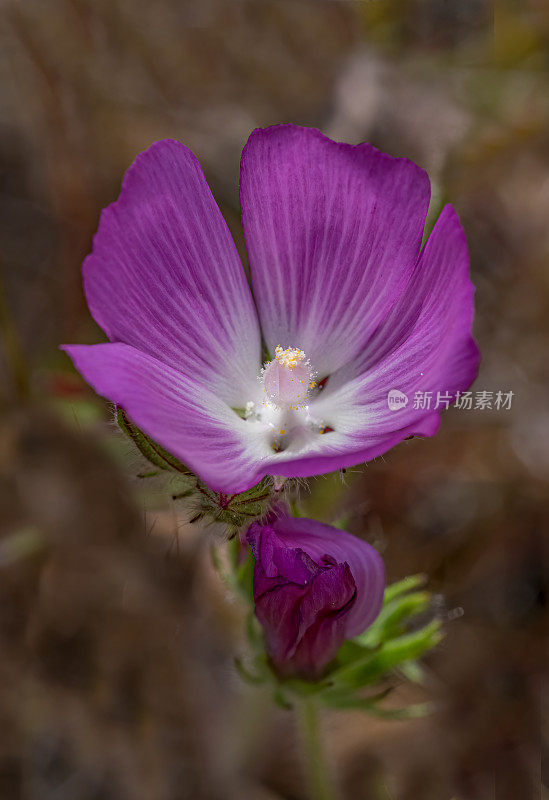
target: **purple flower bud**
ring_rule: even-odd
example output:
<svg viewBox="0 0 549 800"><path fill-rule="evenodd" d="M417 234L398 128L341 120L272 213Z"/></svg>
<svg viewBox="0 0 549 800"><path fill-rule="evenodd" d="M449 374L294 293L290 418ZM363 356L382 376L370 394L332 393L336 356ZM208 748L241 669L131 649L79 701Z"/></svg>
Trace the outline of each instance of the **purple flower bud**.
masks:
<svg viewBox="0 0 549 800"><path fill-rule="evenodd" d="M264 629L268 653L276 670L283 676L296 675L316 679L333 658L344 641L364 631L378 615L381 608L385 583L383 562L377 551L365 542L343 531L310 519L292 517L284 515L266 524L254 523L247 532L247 539L253 550L255 562L253 590L256 616Z"/></svg>

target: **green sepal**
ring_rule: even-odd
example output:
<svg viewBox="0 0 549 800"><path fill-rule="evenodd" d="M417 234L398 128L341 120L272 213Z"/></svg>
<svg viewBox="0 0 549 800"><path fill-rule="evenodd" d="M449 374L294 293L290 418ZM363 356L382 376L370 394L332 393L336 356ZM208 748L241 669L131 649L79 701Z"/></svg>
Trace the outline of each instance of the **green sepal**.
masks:
<svg viewBox="0 0 549 800"><path fill-rule="evenodd" d="M190 471L170 453L154 441L131 422L122 408L117 407L116 414L117 423L124 434L130 438L141 453L149 462L161 470L177 472L186 475L193 475Z"/></svg>
<svg viewBox="0 0 549 800"><path fill-rule="evenodd" d="M427 576L421 573L410 576L408 576L386 587L384 594L383 605L387 604L396 598L412 590L425 585L427 581Z"/></svg>
<svg viewBox="0 0 549 800"><path fill-rule="evenodd" d="M402 635L384 642L379 649L373 652L365 648L365 653L362 658L358 658L354 661L338 668L331 672L330 677L335 686L342 686L354 689L369 685L382 677L403 662L417 658L436 646L442 640L441 625L439 620L434 620L427 625L416 631Z"/></svg>
<svg viewBox="0 0 549 800"><path fill-rule="evenodd" d="M337 666L343 666L347 664L353 663L358 659L363 658L367 650L374 651L379 649L380 645L370 648L362 646L355 639L344 641L337 654Z"/></svg>
<svg viewBox="0 0 549 800"><path fill-rule="evenodd" d="M181 480L181 489L172 495L173 500L189 499L194 505L191 523L207 518L212 522L224 524L228 530L229 538L234 537L237 532L266 513L271 501L271 483L266 477L255 486L244 492L235 494L227 494L213 491L179 460L137 427L128 417L122 408L117 408L116 416L119 427L132 441L139 451L158 470L140 473L139 478L153 477L163 472L172 473Z"/></svg>
<svg viewBox="0 0 549 800"><path fill-rule="evenodd" d="M268 509L272 499L270 481L266 478L250 489L242 493L231 495L213 491L197 478L195 478L196 482L195 498L200 506L202 514L208 517L213 521L224 524L228 527L229 538L233 538L241 530L265 514Z"/></svg>
<svg viewBox="0 0 549 800"><path fill-rule="evenodd" d="M248 548L244 559L242 559L242 546L238 537L234 537L229 544L229 550L234 578L239 591L245 598L253 599L253 585L254 559L250 548Z"/></svg>
<svg viewBox="0 0 549 800"><path fill-rule="evenodd" d="M260 673L253 673L243 664L242 659L235 657L234 662L236 670L243 681L251 685L260 685L265 683L266 679L265 675Z"/></svg>
<svg viewBox="0 0 549 800"><path fill-rule="evenodd" d="M432 599L427 591L416 592L403 596L399 596L384 605L376 620L364 633L355 638L355 642L364 647L373 648L390 638L403 632L404 625L409 622L411 618L427 610Z"/></svg>
<svg viewBox="0 0 549 800"><path fill-rule="evenodd" d="M249 548L243 561L240 560L240 550L241 546L238 537L235 537L228 542L228 570L223 563L216 545L212 544L210 548L210 552L212 563L216 571L225 584L233 591L242 596L244 599L252 604L251 612L253 617L253 594L252 590L254 562L251 548Z"/></svg>
<svg viewBox="0 0 549 800"><path fill-rule="evenodd" d="M355 709L369 711L374 708L390 694L394 687L387 687L372 695L364 697L348 692L339 690L327 691L323 696L323 702L326 706L342 710Z"/></svg>
<svg viewBox="0 0 549 800"><path fill-rule="evenodd" d="M426 677L426 672L422 665L416 661L410 660L411 661L406 661L398 665L398 670L403 676L407 680L412 683L422 684L425 683Z"/></svg>

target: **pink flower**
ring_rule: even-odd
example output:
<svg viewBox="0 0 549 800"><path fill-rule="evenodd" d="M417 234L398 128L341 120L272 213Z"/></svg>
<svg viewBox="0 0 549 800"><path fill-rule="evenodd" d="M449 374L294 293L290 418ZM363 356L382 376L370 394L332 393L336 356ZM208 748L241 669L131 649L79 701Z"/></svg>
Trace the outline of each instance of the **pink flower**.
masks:
<svg viewBox="0 0 549 800"><path fill-rule="evenodd" d="M452 207L445 206L424 249L421 243L430 194L428 175L408 160L391 158L367 144L352 146L331 141L316 130L284 125L253 132L241 157L241 208L253 290L252 296L235 245L193 154L177 141L160 141L141 154L126 175L119 199L103 212L91 255L84 261L84 287L90 311L110 339L107 344L65 346L78 369L95 390L124 409L133 422L188 466L215 491L241 493L267 475L308 476L363 462L379 455L411 435L431 436L439 426L439 410L414 407L415 391L455 393L468 387L476 375L479 357L471 332L473 301L465 237ZM388 393L396 390L411 399L394 410L388 404ZM270 354L262 369L262 336Z"/></svg>

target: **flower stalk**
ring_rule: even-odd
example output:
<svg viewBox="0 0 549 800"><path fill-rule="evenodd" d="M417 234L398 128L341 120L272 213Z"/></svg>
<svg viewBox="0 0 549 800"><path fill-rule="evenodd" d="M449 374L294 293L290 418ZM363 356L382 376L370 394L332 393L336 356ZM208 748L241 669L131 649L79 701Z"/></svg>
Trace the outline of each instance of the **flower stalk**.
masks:
<svg viewBox="0 0 549 800"><path fill-rule="evenodd" d="M314 696L306 695L297 700L296 709L300 736L302 744L302 751L310 800L337 800L337 796L329 766L326 760L318 711Z"/></svg>

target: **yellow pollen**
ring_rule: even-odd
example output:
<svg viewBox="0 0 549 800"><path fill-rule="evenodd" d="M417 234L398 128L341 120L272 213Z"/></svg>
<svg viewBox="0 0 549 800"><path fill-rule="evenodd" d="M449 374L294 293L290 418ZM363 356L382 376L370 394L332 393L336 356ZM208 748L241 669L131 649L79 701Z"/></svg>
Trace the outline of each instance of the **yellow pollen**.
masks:
<svg viewBox="0 0 549 800"><path fill-rule="evenodd" d="M281 429L280 432L280 434L284 434L286 433L285 429Z"/></svg>
<svg viewBox="0 0 549 800"><path fill-rule="evenodd" d="M295 368L297 364L305 359L305 355L304 351L294 348L283 349L280 345L277 345L275 349L275 357L279 364L291 370Z"/></svg>

